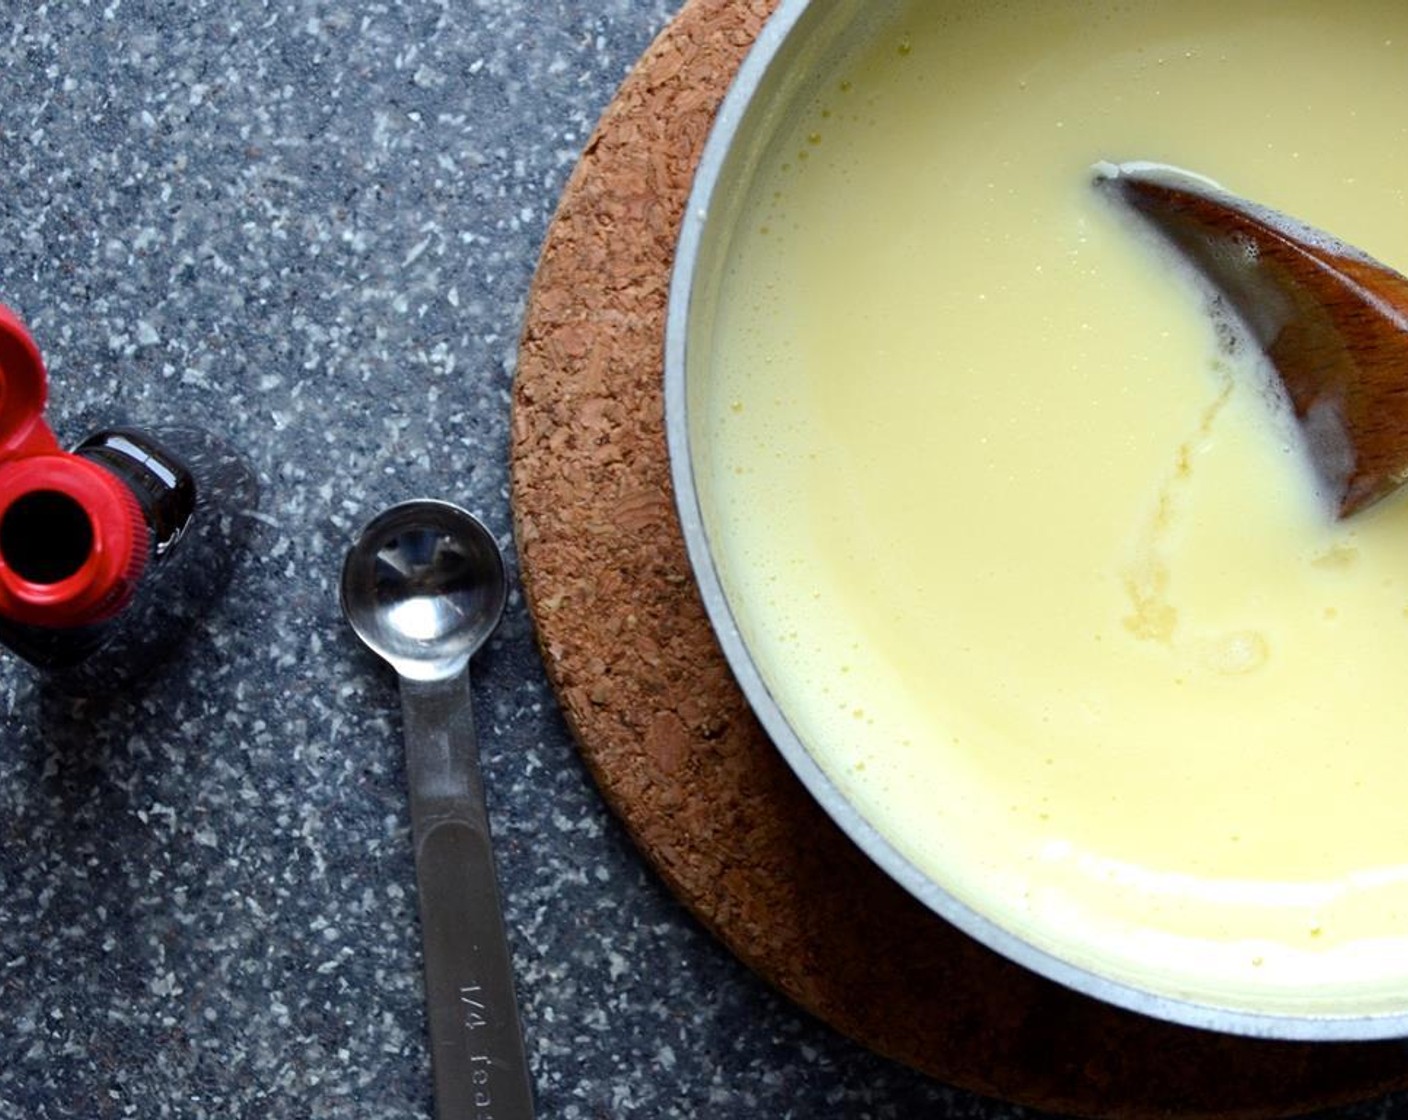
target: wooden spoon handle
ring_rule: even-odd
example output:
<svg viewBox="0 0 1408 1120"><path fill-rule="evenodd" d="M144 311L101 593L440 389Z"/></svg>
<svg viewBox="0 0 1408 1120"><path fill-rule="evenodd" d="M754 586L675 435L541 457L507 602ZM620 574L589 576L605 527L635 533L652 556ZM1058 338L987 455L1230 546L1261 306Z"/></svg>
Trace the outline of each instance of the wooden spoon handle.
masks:
<svg viewBox="0 0 1408 1120"><path fill-rule="evenodd" d="M1343 518L1393 492L1408 476L1408 278L1316 228L1228 193L1204 179L1158 165L1101 166L1096 181L1150 223L1198 271L1268 357L1287 392L1317 470Z"/></svg>

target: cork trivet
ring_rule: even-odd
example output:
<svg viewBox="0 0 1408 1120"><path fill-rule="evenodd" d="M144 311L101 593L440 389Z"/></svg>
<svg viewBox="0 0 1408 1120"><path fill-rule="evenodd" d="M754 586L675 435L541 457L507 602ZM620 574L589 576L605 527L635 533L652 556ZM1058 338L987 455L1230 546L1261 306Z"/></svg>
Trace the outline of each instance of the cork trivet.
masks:
<svg viewBox="0 0 1408 1120"><path fill-rule="evenodd" d="M1293 1044L1240 1039L1160 1023L1083 998L1006 961L936 918L872 865L813 803L757 725L719 652L692 583L670 491L661 391L663 325L674 241L694 165L726 85L771 8L773 0L692 0L653 44L608 109L565 191L542 255L528 307L513 401L512 494L522 576L548 672L580 749L601 791L670 888L738 957L791 999L858 1042L951 1085L1034 1107L1100 1117L1275 1117L1369 1097L1408 1084L1408 1052L1396 1044Z"/></svg>

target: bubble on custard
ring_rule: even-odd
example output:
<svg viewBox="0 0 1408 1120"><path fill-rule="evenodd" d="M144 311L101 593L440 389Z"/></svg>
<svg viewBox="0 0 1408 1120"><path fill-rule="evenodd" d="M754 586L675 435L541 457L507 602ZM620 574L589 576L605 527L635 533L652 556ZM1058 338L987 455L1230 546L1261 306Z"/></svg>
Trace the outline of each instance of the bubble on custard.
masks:
<svg viewBox="0 0 1408 1120"><path fill-rule="evenodd" d="M1227 633L1210 640L1204 646L1201 659L1207 668L1218 675L1237 676L1251 673L1263 667L1270 658L1270 646L1264 635L1254 629Z"/></svg>
<svg viewBox="0 0 1408 1120"><path fill-rule="evenodd" d="M1260 258L1260 245L1242 232L1234 232L1229 239L1233 252L1242 256L1242 263L1248 267L1256 265Z"/></svg>

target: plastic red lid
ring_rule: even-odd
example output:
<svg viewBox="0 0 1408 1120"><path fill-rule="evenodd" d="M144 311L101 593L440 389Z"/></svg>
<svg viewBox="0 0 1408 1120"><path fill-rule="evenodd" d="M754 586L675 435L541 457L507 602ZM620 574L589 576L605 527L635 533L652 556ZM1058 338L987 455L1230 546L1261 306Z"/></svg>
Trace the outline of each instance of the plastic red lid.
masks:
<svg viewBox="0 0 1408 1120"><path fill-rule="evenodd" d="M135 495L115 476L92 461L62 450L43 416L47 393L47 375L39 348L15 313L0 305L0 616L39 626L69 627L99 622L117 613L130 599L148 557L148 529Z"/></svg>
<svg viewBox="0 0 1408 1120"><path fill-rule="evenodd" d="M147 559L148 530L135 496L122 482L94 462L59 451L51 455L35 455L0 465L0 615L28 624L55 627L68 627L99 622L115 614L130 601Z"/></svg>
<svg viewBox="0 0 1408 1120"><path fill-rule="evenodd" d="M47 393L47 376L40 351L29 333L13 312L0 304L0 459L57 451L59 445L43 417Z"/></svg>

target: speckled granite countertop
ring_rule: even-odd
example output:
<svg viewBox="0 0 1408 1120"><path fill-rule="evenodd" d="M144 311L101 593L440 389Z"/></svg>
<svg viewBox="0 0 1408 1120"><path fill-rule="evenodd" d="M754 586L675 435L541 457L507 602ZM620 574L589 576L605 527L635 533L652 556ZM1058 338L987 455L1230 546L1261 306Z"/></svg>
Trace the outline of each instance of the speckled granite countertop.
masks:
<svg viewBox="0 0 1408 1120"><path fill-rule="evenodd" d="M150 423L179 416L225 430L250 453L265 483L261 548L175 668L135 695L76 703L43 688L12 661L0 668L0 1120L69 1117L427 1118L430 1095L395 681L343 627L334 592L342 551L357 527L383 504L424 493L453 499L479 512L511 551L507 489L508 405L519 319L541 239L571 165L623 75L675 7L671 0L397 0L356 6L294 0L84 0L16 6L1 37L0 299L25 316L50 361L53 424L67 438L92 409ZM949 1090L860 1050L778 999L713 941L664 892L606 811L577 759L540 666L522 597L515 593L503 628L475 665L481 740L540 1116L561 1118L1010 1116L1015 1110ZM1408 1114L1394 1101L1363 1105L1356 1116Z"/></svg>

